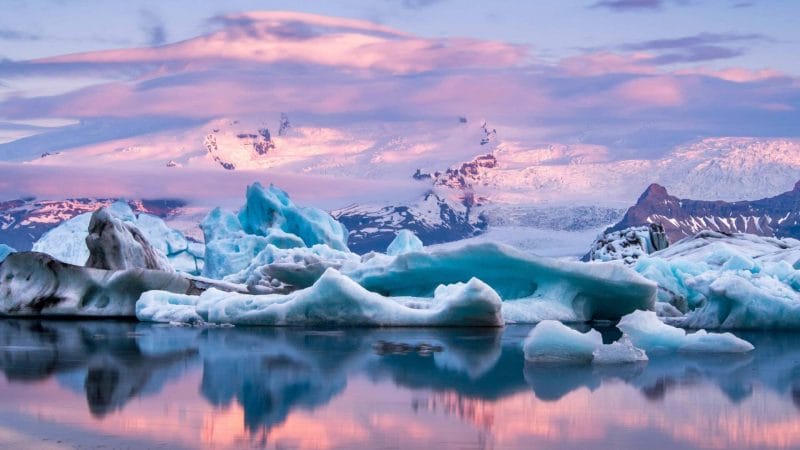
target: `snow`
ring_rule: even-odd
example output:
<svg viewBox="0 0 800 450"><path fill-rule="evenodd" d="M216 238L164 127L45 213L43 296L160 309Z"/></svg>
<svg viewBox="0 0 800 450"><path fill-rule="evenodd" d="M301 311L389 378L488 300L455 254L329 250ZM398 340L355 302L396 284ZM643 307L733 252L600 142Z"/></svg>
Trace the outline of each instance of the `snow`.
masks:
<svg viewBox="0 0 800 450"><path fill-rule="evenodd" d="M423 249L423 243L413 232L404 229L399 231L395 239L390 244L387 249L386 254L391 256L395 256L408 253L422 251Z"/></svg>
<svg viewBox="0 0 800 450"><path fill-rule="evenodd" d="M699 330L694 333L688 334L685 330L668 325L661 321L653 311L636 311L620 319L617 327L629 336L634 345L649 352L654 351L702 353L742 353L754 350L752 344L729 333L708 333L704 330Z"/></svg>
<svg viewBox="0 0 800 450"><path fill-rule="evenodd" d="M193 323L211 322L242 325L367 326L503 326L503 321L500 312L501 298L486 284L474 278L465 283L439 287L432 298L388 298L367 290L334 269L328 269L311 287L288 294L254 295L228 293L213 289L207 290L198 297L155 291L145 293L135 307L137 318L144 321Z"/></svg>
<svg viewBox="0 0 800 450"><path fill-rule="evenodd" d="M0 263L10 254L16 251L15 249L9 246L4 244L0 244Z"/></svg>
<svg viewBox="0 0 800 450"><path fill-rule="evenodd" d="M160 252L166 255L171 265L175 270L192 274L199 274L203 264L203 254L205 250L201 244L190 242L182 233L167 226L162 219L155 216L143 213L136 216L128 204L123 201L118 201L105 208L114 217L129 225L136 227L152 246ZM46 253L65 263L76 265L82 265L86 263L89 257L89 249L86 244L86 239L89 234L89 227L93 213L84 213L63 222L59 225L46 233L34 244L32 250L36 252Z"/></svg>

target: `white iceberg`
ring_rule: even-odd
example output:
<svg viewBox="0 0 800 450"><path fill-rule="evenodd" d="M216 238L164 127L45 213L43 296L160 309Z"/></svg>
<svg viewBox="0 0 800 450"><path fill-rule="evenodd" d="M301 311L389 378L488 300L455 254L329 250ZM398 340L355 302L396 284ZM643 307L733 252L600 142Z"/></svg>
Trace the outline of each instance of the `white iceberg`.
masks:
<svg viewBox="0 0 800 450"><path fill-rule="evenodd" d="M648 360L646 353L641 349L634 346L628 337L624 335L616 342L605 345L599 332L593 329L585 333L580 332L554 320L545 320L535 326L523 343L523 349L526 360L533 363L606 364L618 364L639 362Z"/></svg>
<svg viewBox="0 0 800 450"><path fill-rule="evenodd" d="M210 289L197 296L180 295L169 292L154 291L143 294L136 306L136 315L140 320L157 322L214 323L245 325L266 325L289 326L293 325L342 326L503 326L503 321L500 313L501 299L488 285L474 278L465 283L438 287L431 299L402 297L390 298L368 291L334 269L328 269L311 287L288 294L252 295L231 293Z"/></svg>
<svg viewBox="0 0 800 450"><path fill-rule="evenodd" d="M592 362L595 364L614 364L635 363L645 361L649 361L645 351L635 346L631 340L627 335L623 335L619 340L607 345L602 345L594 350Z"/></svg>
<svg viewBox="0 0 800 450"><path fill-rule="evenodd" d="M204 249L202 244L191 242L180 232L170 228L158 217L142 213L137 216L126 202L118 201L106 208L110 215L127 224L135 226L153 247L168 257L171 266L176 270L194 275L198 275L202 269ZM89 257L89 249L86 244L92 213L84 213L62 223L46 233L34 244L32 250L36 252L46 253L63 262L74 265L84 265Z"/></svg>
<svg viewBox="0 0 800 450"><path fill-rule="evenodd" d="M568 327L558 321L550 320L544 320L535 326L523 343L523 349L526 360L534 362L559 363L569 362L574 363L590 363L593 358L593 352L603 345L601 334L593 329L583 333Z"/></svg>
<svg viewBox="0 0 800 450"><path fill-rule="evenodd" d="M620 319L617 327L629 336L634 345L647 351L722 353L742 353L750 351L754 348L752 344L729 333L708 333L704 330L699 330L694 333L688 333L682 329L670 326L661 321L653 311L636 311Z"/></svg>

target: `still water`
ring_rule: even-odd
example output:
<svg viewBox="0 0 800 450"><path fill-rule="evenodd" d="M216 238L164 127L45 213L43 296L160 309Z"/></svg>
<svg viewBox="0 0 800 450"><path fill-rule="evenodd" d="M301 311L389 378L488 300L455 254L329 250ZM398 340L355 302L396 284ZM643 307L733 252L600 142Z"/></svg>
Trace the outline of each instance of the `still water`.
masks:
<svg viewBox="0 0 800 450"><path fill-rule="evenodd" d="M611 367L531 365L525 363L520 345L531 326L510 326L503 329L363 329L325 330L257 328L196 329L124 322L0 320L0 448L147 448L392 449L396 448L475 449L571 449L800 448L800 334L740 333L757 347L748 355L691 357L679 355L651 356L649 363ZM605 340L615 339L613 330L604 330Z"/></svg>

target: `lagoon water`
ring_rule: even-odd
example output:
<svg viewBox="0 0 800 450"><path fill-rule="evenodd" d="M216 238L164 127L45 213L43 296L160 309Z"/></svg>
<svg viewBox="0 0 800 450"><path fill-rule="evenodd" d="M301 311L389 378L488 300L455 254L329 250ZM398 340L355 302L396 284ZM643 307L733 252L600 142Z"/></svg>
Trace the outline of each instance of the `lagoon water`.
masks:
<svg viewBox="0 0 800 450"><path fill-rule="evenodd" d="M290 328L185 328L129 322L9 320L0 321L0 448L167 448L370 449L420 448L451 449L677 449L800 448L800 333L739 333L757 347L750 354L729 356L651 355L649 363L617 366L554 366L525 364L521 343L531 326L511 326L501 329L358 329L318 330ZM617 338L614 328L602 330L607 341Z"/></svg>

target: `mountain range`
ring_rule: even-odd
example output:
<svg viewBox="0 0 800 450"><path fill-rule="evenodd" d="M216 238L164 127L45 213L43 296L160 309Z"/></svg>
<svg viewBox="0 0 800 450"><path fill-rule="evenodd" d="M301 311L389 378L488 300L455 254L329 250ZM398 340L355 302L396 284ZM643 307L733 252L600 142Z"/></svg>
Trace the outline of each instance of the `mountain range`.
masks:
<svg viewBox="0 0 800 450"><path fill-rule="evenodd" d="M667 189L658 184L651 184L639 198L635 205L628 209L623 219L608 229L607 232L619 231L627 228L655 223L662 225L671 243L704 230L709 230L727 233L747 233L763 236L800 238L800 180L792 190L774 196L752 201L742 201L734 202L681 199L668 193Z"/></svg>

